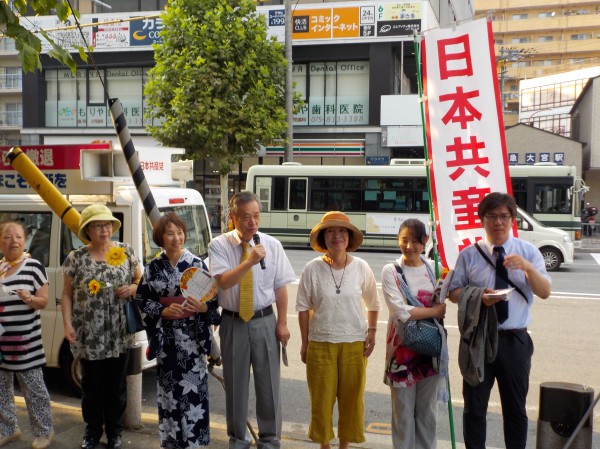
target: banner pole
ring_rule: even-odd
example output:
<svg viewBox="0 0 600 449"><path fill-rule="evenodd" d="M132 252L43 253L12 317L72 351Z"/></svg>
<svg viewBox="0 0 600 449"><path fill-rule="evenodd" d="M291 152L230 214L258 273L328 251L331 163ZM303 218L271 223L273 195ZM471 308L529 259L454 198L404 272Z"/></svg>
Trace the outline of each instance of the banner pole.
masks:
<svg viewBox="0 0 600 449"><path fill-rule="evenodd" d="M420 48L421 44L422 36L415 32L415 36L414 40L417 71L417 80L420 110L421 115L424 149L424 155L427 179L427 184L429 199L429 209L432 244L432 248L434 259L434 266L436 279L440 279L439 266L439 255L437 246L436 225L432 197L432 193L430 175L430 167L431 163L429 156L424 108L424 102L422 81ZM453 412L449 376L448 372L447 382L448 398L447 404L449 420L449 424L452 449L456 449L456 442L453 415Z"/></svg>

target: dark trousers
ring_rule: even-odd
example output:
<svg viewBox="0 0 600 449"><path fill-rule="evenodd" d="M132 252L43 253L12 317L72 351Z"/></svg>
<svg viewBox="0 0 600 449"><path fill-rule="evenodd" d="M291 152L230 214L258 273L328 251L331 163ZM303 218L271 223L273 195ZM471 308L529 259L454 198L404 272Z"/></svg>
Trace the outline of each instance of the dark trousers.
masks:
<svg viewBox="0 0 600 449"><path fill-rule="evenodd" d="M463 418L463 433L466 449L485 449L486 436L487 410L491 389L497 379L502 409L505 445L506 449L525 449L527 440L528 422L526 411L526 401L529 385L529 378L533 348L533 342L525 329L513 332L500 331L498 342L498 352L494 362L485 365L484 381L475 387L471 386L463 380L464 413Z"/></svg>
<svg viewBox="0 0 600 449"><path fill-rule="evenodd" d="M127 400L126 377L128 354L124 353L117 358L111 358L95 361L81 360L82 376L82 413L86 426L86 435L99 439L102 435L104 426L107 437L120 435L123 429L123 417Z"/></svg>

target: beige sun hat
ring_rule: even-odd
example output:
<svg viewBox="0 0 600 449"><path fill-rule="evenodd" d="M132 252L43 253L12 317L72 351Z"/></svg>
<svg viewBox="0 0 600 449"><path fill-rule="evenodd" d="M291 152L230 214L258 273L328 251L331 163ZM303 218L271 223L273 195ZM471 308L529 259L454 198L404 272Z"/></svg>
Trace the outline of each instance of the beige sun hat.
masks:
<svg viewBox="0 0 600 449"><path fill-rule="evenodd" d="M331 211L326 213L325 213L320 222L312 230L310 236L310 246L316 251L326 253L328 249L319 242L319 236L322 230L332 227L342 227L347 229L352 232L346 251L351 252L359 248L363 240L363 236L360 230L350 222L349 216L339 211Z"/></svg>
<svg viewBox="0 0 600 449"><path fill-rule="evenodd" d="M112 230L113 234L120 228L121 222L112 215L112 213L108 207L100 204L90 205L83 210L80 217L78 236L80 240L86 244L90 242L89 236L87 235L86 226L93 221L110 221L114 224Z"/></svg>

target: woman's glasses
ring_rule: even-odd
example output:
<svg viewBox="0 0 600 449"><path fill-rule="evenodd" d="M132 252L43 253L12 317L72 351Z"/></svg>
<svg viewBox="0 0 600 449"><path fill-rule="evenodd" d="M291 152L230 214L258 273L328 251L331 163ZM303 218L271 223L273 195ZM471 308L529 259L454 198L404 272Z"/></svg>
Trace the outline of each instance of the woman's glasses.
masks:
<svg viewBox="0 0 600 449"><path fill-rule="evenodd" d="M108 222L106 223L96 223L90 224L90 228L96 231L105 230L112 230L113 225L112 222Z"/></svg>

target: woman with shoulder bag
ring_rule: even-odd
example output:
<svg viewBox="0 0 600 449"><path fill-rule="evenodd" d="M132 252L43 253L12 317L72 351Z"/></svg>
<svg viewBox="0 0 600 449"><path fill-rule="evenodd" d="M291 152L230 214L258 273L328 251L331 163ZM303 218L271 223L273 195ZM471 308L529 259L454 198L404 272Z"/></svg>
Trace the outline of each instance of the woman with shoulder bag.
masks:
<svg viewBox="0 0 600 449"><path fill-rule="evenodd" d="M133 346L135 337L127 331L127 321L123 304L135 294L141 275L139 263L130 245L113 241L112 236L122 225L105 205L94 204L85 208L81 214L78 237L86 245L72 251L63 264L64 285L61 301L65 337L70 343L74 357L80 359L82 372L82 413L86 426L81 449L94 449L99 443L102 433L107 433L107 449L122 449L123 418L127 400L126 375L128 349Z"/></svg>
<svg viewBox="0 0 600 449"><path fill-rule="evenodd" d="M415 352L404 345L404 327L412 320L423 320L433 318L444 319L446 308L445 304L434 304L435 276L429 262L421 255L428 238L425 226L419 219L408 219L401 223L398 235L398 240L402 255L395 263L384 266L381 277L383 294L389 310L389 318L386 345L386 367L384 381L391 388L392 410L392 440L394 449L408 448L421 449L436 448L437 402L441 376L437 372L437 360L433 357ZM416 307L409 303L416 301L422 306ZM401 269L402 274L396 269L396 262Z"/></svg>

